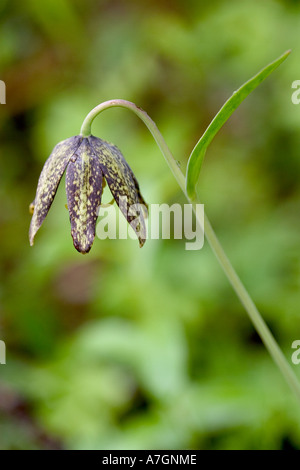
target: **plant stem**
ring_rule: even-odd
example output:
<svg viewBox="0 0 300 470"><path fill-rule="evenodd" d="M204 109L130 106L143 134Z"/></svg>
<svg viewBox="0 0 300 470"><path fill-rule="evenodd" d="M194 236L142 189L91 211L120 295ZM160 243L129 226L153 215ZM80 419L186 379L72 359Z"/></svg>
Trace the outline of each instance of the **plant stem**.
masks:
<svg viewBox="0 0 300 470"><path fill-rule="evenodd" d="M148 128L168 163L175 177L184 193L186 194L185 187L185 179L175 160L164 139L153 120L148 115L145 111L138 107L134 103L120 99L116 99L104 102L94 108L86 117L82 125L80 133L83 137L87 137L91 135L91 125L96 116L103 111L112 107L121 107L129 109L137 115L145 124Z"/></svg>
<svg viewBox="0 0 300 470"><path fill-rule="evenodd" d="M204 219L205 231L205 236L224 272L245 309L256 330L289 386L295 393L300 403L300 384L294 372L281 350L246 289L237 274L226 255L206 215ZM91 125L96 116L103 111L112 107L121 107L129 109L137 115L145 124L151 133L165 158L174 176L189 202L192 206L198 222L204 231L203 222L197 217L196 204L200 202L196 195L193 200L189 198L186 192L186 181L184 176L166 143L162 135L154 122L145 111L135 105L135 104L125 100L117 99L104 102L93 109L86 117L81 128L81 136L88 137L91 133Z"/></svg>
<svg viewBox="0 0 300 470"><path fill-rule="evenodd" d="M248 314L255 328L267 349L291 388L296 394L300 402L300 385L296 375L286 359L268 327L259 312L257 308L226 255L208 219L205 214L205 235L223 270L236 293Z"/></svg>

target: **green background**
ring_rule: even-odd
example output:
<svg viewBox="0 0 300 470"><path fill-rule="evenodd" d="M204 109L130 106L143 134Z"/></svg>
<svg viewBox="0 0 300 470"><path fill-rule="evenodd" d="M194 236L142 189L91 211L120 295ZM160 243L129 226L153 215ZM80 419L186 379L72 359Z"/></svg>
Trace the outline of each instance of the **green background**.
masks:
<svg viewBox="0 0 300 470"><path fill-rule="evenodd" d="M299 57L300 2L267 0L223 1L140 1L0 0L0 77L7 85L7 104L0 107L0 337L7 345L7 365L0 365L0 449L300 449L299 406L259 339L206 242L201 251L185 251L184 240L148 240L141 250L136 240L96 240L90 254L83 256L73 249L63 180L53 205L31 249L28 240L30 217L28 206L34 198L38 176L55 143L77 134L87 112L102 101L117 98L129 99L146 110L158 126L184 171L191 150L219 108L235 89L288 48L293 54L243 103L220 132L207 152L199 182L199 195L224 248L291 363L292 341L300 339L300 107L291 103L292 82L300 78ZM147 203L185 203L186 201L146 127L126 110L112 109L97 117L92 133L119 146L135 173ZM291 365L300 377L300 365Z"/></svg>

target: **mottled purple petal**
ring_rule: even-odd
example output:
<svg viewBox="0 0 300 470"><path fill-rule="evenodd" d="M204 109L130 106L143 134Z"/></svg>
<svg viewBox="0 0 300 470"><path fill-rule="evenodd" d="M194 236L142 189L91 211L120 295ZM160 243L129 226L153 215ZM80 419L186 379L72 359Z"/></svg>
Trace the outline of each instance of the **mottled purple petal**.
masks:
<svg viewBox="0 0 300 470"><path fill-rule="evenodd" d="M141 195L138 183L131 169L127 163L119 149L115 146L91 135L88 139L96 156L98 157L102 171L105 177L109 187L121 211L124 215L135 231L139 239L140 246L144 245L146 238L146 229L145 218L147 215L147 205ZM136 210L139 205L141 210Z"/></svg>
<svg viewBox="0 0 300 470"><path fill-rule="evenodd" d="M33 214L30 226L29 235L30 244L33 245L35 235L42 224L50 208L56 193L60 181L67 165L70 160L79 147L82 140L82 136L75 136L61 142L55 146L50 156L47 160L40 175L35 199L31 205L31 210L33 210Z"/></svg>
<svg viewBox="0 0 300 470"><path fill-rule="evenodd" d="M89 253L95 237L95 229L98 213L98 209L101 203L103 174L101 170L99 159L93 155L91 147L88 142L88 139L84 138L76 156L76 160L69 163L66 173L66 187L68 206L71 224L71 231L74 245L77 250L82 253Z"/></svg>

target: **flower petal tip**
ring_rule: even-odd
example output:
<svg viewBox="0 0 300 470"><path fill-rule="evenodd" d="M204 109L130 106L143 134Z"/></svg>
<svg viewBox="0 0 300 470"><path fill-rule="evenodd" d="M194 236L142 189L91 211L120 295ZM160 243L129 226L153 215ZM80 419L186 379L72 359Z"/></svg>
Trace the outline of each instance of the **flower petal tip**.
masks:
<svg viewBox="0 0 300 470"><path fill-rule="evenodd" d="M74 246L77 251L82 254L88 254L90 251L92 247L94 239L90 242L86 241L82 241L77 238L76 234L74 234L74 236L72 232L73 243Z"/></svg>
<svg viewBox="0 0 300 470"><path fill-rule="evenodd" d="M144 246L146 239L139 239L139 247L142 248Z"/></svg>
<svg viewBox="0 0 300 470"><path fill-rule="evenodd" d="M34 233L33 228L31 223L29 231L29 240L30 246L33 246L34 245L34 241L36 233L36 230Z"/></svg>

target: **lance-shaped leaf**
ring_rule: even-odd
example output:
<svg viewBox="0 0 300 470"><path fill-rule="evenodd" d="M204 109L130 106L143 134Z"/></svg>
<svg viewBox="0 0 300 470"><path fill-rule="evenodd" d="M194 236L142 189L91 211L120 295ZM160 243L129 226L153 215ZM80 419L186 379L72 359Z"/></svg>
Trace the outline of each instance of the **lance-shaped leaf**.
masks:
<svg viewBox="0 0 300 470"><path fill-rule="evenodd" d="M93 155L93 151L87 139L85 138L74 156L67 167L66 176L66 191L71 224L71 231L74 245L77 250L82 253L89 253L95 237L95 229L98 213L98 209L101 203L103 175L100 164L99 159Z"/></svg>
<svg viewBox="0 0 300 470"><path fill-rule="evenodd" d="M60 181L67 165L70 160L80 145L82 138L81 136L76 136L65 140L56 145L44 166L39 179L37 190L34 202L31 205L33 212L29 233L30 244L33 245L35 235L42 224L50 208L56 193Z"/></svg>
<svg viewBox="0 0 300 470"><path fill-rule="evenodd" d="M138 237L141 248L146 241L146 228L145 219L147 212L147 206L140 192L138 183L131 169L127 163L119 149L115 146L91 135L88 139L93 149L94 153L98 158L104 175L112 194L121 211L136 233Z"/></svg>
<svg viewBox="0 0 300 470"><path fill-rule="evenodd" d="M207 147L208 147L214 137L235 110L248 95L266 78L286 59L290 52L288 51L271 63L239 88L232 95L226 102L209 125L200 139L194 148L189 158L186 177L186 187L187 193L190 199L194 198L196 194L196 186Z"/></svg>

